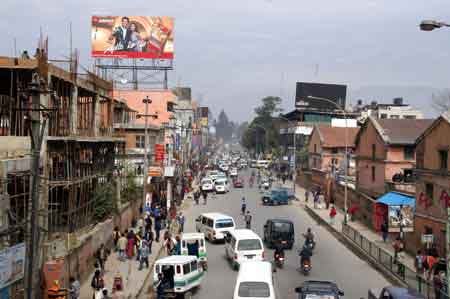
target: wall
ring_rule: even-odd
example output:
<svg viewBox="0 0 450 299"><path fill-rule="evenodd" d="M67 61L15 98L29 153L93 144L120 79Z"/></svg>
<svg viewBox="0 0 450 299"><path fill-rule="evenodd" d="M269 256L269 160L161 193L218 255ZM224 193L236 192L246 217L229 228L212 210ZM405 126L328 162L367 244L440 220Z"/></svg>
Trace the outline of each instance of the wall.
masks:
<svg viewBox="0 0 450 299"><path fill-rule="evenodd" d="M425 154L424 164L421 168L438 170L440 168L440 164L438 150L441 149L445 149L450 150L450 124L443 120L431 131L430 131L428 136L423 140L425 148ZM448 161L447 169L450 170L450 152Z"/></svg>

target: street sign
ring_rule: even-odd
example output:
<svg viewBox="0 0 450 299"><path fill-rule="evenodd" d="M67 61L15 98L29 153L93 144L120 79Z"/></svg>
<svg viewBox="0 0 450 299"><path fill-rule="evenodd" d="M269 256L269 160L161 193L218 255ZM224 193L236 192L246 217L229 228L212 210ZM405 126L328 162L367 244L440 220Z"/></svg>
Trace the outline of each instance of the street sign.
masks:
<svg viewBox="0 0 450 299"><path fill-rule="evenodd" d="M155 144L155 150L154 148L155 156L155 161L160 162L160 161L164 161L165 153L165 148L164 144Z"/></svg>

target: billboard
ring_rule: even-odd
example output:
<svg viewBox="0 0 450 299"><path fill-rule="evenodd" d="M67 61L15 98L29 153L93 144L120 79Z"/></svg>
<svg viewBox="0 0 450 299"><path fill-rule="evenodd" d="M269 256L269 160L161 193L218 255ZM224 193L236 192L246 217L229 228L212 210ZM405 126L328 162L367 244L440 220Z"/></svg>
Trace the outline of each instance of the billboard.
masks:
<svg viewBox="0 0 450 299"><path fill-rule="evenodd" d="M0 251L0 288L3 288L23 278L24 277L25 263L25 254L26 248L25 243L21 243L10 247L9 247Z"/></svg>
<svg viewBox="0 0 450 299"><path fill-rule="evenodd" d="M388 228L389 232L400 232L400 226L402 226L402 232L414 232L414 211L412 206L403 205L401 206L389 206L388 217L389 221L388 222Z"/></svg>
<svg viewBox="0 0 450 299"><path fill-rule="evenodd" d="M98 57L125 58L169 59L173 59L174 55L173 24L173 17L167 17L129 16L93 16L91 27L91 57Z"/></svg>
<svg viewBox="0 0 450 299"><path fill-rule="evenodd" d="M347 85L316 83L296 82L296 98L295 103L296 107L306 109L316 110L320 111L327 110L335 110L338 108L331 103L326 101L314 99L309 99L308 96L310 96L328 99L335 103L341 107L345 107Z"/></svg>

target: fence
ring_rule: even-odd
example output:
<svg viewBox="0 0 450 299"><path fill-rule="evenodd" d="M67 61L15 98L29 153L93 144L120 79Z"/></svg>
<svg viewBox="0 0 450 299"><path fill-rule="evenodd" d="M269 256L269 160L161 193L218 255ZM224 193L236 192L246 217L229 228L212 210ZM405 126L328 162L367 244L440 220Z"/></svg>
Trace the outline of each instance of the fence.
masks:
<svg viewBox="0 0 450 299"><path fill-rule="evenodd" d="M432 281L427 281L423 275L419 274L413 269L412 269L398 261L395 261L394 256L385 250L379 247L374 242L370 241L357 231L348 225L343 225L342 230L343 234L350 239L371 258L397 278L405 283L408 287L417 291L429 299L439 298L440 299L449 299L447 292L441 291L441 295L436 296Z"/></svg>

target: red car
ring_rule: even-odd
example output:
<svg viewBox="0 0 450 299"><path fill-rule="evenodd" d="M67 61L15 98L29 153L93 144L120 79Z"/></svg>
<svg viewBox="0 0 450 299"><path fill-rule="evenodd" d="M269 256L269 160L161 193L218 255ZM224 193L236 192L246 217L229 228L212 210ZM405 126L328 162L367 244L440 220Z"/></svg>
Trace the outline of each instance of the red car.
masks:
<svg viewBox="0 0 450 299"><path fill-rule="evenodd" d="M244 183L242 179L236 178L233 182L234 187L237 188L242 188L244 187Z"/></svg>

